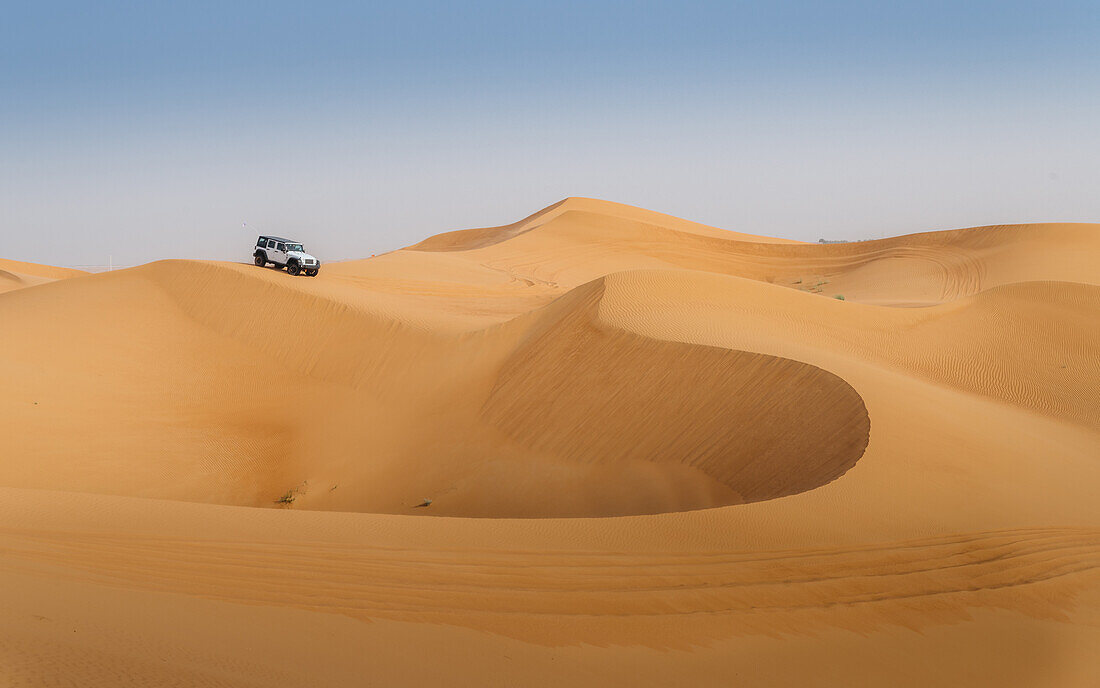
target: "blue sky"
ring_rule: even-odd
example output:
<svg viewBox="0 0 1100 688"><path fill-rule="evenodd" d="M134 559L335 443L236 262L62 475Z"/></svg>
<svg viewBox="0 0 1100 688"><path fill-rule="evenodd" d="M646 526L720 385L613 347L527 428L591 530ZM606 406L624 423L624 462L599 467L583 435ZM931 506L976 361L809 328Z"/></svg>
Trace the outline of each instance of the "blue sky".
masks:
<svg viewBox="0 0 1100 688"><path fill-rule="evenodd" d="M448 229L508 223L570 194L608 198L740 231L803 239L871 237L968 225L1051 220L1100 221L1100 3L944 2L818 2L292 3L276 2L7 3L0 24L0 235L4 257L60 264L137 263L165 257L244 259L256 231L294 235L327 259L352 258L392 249Z"/></svg>

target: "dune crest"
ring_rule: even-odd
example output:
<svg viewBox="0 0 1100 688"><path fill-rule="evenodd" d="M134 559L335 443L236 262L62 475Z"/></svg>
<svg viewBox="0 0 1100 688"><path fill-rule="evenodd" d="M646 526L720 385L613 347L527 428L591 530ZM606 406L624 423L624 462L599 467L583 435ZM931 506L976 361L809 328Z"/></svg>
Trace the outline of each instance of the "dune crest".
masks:
<svg viewBox="0 0 1100 688"><path fill-rule="evenodd" d="M584 464L599 463L619 464L619 472L631 471L631 464L647 461L685 466L706 475L730 491L726 497L707 506L767 499L812 489L841 475L854 464L867 444L868 418L860 396L838 377L808 365L766 355L643 337L615 327L597 317L606 291L602 280L576 289L524 335L524 340L505 362L483 411L490 423L526 448ZM624 477L619 473L603 490L609 503Z"/></svg>
<svg viewBox="0 0 1100 688"><path fill-rule="evenodd" d="M413 682L472 685L725 685L732 676L749 685L934 685L950 670L960 684L1090 686L1100 637L1100 303L1100 225L1051 223L959 229L845 244L806 244L731 232L601 200L569 198L508 226L447 233L372 259L331 264L314 280L235 263L176 260L72 279L44 268L0 262L0 435L0 668L18 684L116 685L123 674L136 684L247 686L278 681L323 686Z"/></svg>
<svg viewBox="0 0 1100 688"><path fill-rule="evenodd" d="M9 312L42 337L59 316L78 325L105 317L113 324L97 343L64 362L53 352L22 349L9 360L36 358L64 371L70 385L103 413L115 414L127 431L98 438L83 426L86 414L55 415L54 392L31 377L24 381L36 403L12 408L28 429L15 447L39 461L10 466L9 485L58 487L201 501L258 506L271 505L286 490L321 479L345 486L339 496L302 491L297 507L405 513L418 494L438 495L430 514L511 517L610 516L713 507L797 493L835 479L854 464L867 444L868 416L857 393L836 376L806 364L767 355L646 337L602 322L603 279L583 286L520 319L461 334L441 335L338 300L328 293L261 279L252 271L211 264L171 261L96 277L70 296L37 289L7 300ZM122 395L95 391L98 379L118 373L145 378ZM139 472L114 473L118 453L150 456ZM163 403L143 410L131 395L157 394L157 390L189 390L184 396L162 391ZM201 431L160 420L169 408L173 417L200 419ZM166 339L188 343L190 349L165 352L150 344ZM73 437L83 436L79 462L71 459ZM66 303L64 314L41 306L46 300ZM130 347L126 369L117 367L121 347ZM363 458L355 465L334 466L349 454ZM206 362L216 349L221 362L214 373ZM304 334L284 336L287 321Z"/></svg>

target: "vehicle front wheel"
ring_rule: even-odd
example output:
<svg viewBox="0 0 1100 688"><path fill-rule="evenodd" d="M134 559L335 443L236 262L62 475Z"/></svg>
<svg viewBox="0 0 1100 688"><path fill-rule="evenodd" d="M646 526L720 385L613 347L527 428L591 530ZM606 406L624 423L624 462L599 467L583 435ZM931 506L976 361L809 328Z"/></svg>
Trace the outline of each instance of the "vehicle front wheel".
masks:
<svg viewBox="0 0 1100 688"><path fill-rule="evenodd" d="M297 276L300 272L300 266L296 263L289 263L286 268L288 273L293 276Z"/></svg>
<svg viewBox="0 0 1100 688"><path fill-rule="evenodd" d="M264 254L257 253L254 258L255 264L260 267L265 267L267 262Z"/></svg>
<svg viewBox="0 0 1100 688"><path fill-rule="evenodd" d="M314 269L310 270L306 270L306 275L310 277L314 277L318 274L318 270Z"/></svg>

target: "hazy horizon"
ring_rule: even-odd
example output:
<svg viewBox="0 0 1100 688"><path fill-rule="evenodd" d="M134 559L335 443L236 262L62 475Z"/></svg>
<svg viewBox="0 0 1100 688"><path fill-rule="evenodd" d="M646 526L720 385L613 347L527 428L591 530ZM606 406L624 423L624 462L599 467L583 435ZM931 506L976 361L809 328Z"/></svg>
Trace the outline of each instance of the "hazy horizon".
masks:
<svg viewBox="0 0 1100 688"><path fill-rule="evenodd" d="M568 196L601 197L736 231L813 241L821 238L854 240L965 226L1046 221L1100 222L1100 45L1100 8L1090 3L773 3L559 3L546 7L482 1L459 6L337 2L228 7L220 3L83 5L61 2L13 8L0 32L0 257L61 265L135 264L168 257L246 260L256 233L293 235L325 260L357 258L405 246L442 231L510 223Z"/></svg>

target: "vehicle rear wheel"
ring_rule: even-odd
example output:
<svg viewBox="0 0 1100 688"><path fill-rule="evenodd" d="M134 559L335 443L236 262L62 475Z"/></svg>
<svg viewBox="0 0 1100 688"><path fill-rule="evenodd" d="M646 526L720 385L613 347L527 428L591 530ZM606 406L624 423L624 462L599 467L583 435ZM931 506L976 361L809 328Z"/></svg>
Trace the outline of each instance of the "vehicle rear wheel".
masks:
<svg viewBox="0 0 1100 688"><path fill-rule="evenodd" d="M260 267L265 267L267 262L265 254L258 253L254 256L255 264Z"/></svg>
<svg viewBox="0 0 1100 688"><path fill-rule="evenodd" d="M290 275L297 276L300 272L300 266L296 263L289 263L287 266L287 271Z"/></svg>

